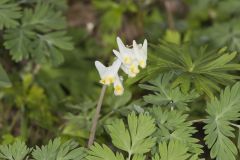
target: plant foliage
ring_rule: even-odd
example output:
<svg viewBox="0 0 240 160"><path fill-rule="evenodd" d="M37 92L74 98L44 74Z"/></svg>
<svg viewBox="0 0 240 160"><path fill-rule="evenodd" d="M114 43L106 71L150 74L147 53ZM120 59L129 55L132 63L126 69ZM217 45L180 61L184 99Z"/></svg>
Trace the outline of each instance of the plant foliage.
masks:
<svg viewBox="0 0 240 160"><path fill-rule="evenodd" d="M28 155L31 150L32 149L30 149L25 145L26 144L20 141L16 141L14 144L10 145L1 145L0 148L0 157L1 159L12 160L22 160L27 159Z"/></svg>
<svg viewBox="0 0 240 160"><path fill-rule="evenodd" d="M14 144L10 145L1 145L0 148L0 157L1 159L12 160L25 160L30 158L31 156L35 160L61 160L59 159L66 160L83 160L86 155L86 154L83 148L79 147L76 147L79 145L75 142L71 141L67 141L63 143L60 139L61 138L57 138L52 141L50 140L48 144L45 146L39 147L37 146L33 149L27 147L24 143L20 141L16 141Z"/></svg>
<svg viewBox="0 0 240 160"><path fill-rule="evenodd" d="M237 79L240 77L231 73L230 71L236 71L240 69L240 65L233 61L237 54L236 52L227 52L225 47L218 51L214 50L208 51L206 47L198 49L192 47L187 44L180 45L172 44L174 43L161 42L161 44L155 47L156 51L156 54L152 55L151 61L150 63L154 64L153 66L148 68L145 73L142 74L143 77L147 75L151 77L151 76L155 75L160 72L175 72L176 76L172 83L173 86L179 86L184 89L182 90L189 91L192 85L197 91L206 93L208 96L213 97L214 91L220 91L220 85L224 85L233 83Z"/></svg>
<svg viewBox="0 0 240 160"><path fill-rule="evenodd" d="M35 160L42 160L46 159L51 160L56 160L60 159L69 160L80 160L84 158L85 156L84 149L82 148L77 148L78 144L74 142L70 141L64 142L66 143L61 143L60 139L59 138L52 141L49 141L48 145L40 147L37 146L33 151L32 155Z"/></svg>
<svg viewBox="0 0 240 160"><path fill-rule="evenodd" d="M7 160L137 160L238 160L240 156L240 99L239 65L240 37L240 0L161 0L103 0L82 1L76 0L0 0L0 138L0 159ZM115 40L117 36L123 40L127 48L135 48L136 53L136 46L131 46L132 40L141 41L146 38L148 42L148 54L146 68L141 68L140 72L135 78L119 77L123 80L124 94L119 97L113 96L111 86L106 90L96 131L95 142L90 148L85 148L89 135L100 89L96 69L92 63L98 59L108 66L112 60L112 49L117 47ZM126 66L138 71L135 64L140 63L142 57L139 53L139 62L129 60L135 65ZM58 136L44 145L50 138ZM76 142L71 141L72 137ZM139 52L141 47L139 43Z"/></svg>
<svg viewBox="0 0 240 160"><path fill-rule="evenodd" d="M159 146L159 154L156 154L153 160L198 160L198 157L194 156L190 157L190 154L187 153L188 149L185 145L177 141L171 140L168 144L165 142L161 143Z"/></svg>
<svg viewBox="0 0 240 160"><path fill-rule="evenodd" d="M128 130L124 124L123 120L117 120L107 127L109 133L112 139L113 144L119 149L120 149L127 152L129 158L133 155L142 155L147 152L150 151L151 147L153 146L155 142L155 138L151 137L152 133L156 130L155 126L154 121L150 116L143 114L139 114L141 115L137 116L133 113L129 115L128 116ZM102 146L96 143L90 149L89 155L86 159L93 160L96 158L103 159L114 159L119 160L124 159L123 154L119 153L116 153L116 155L105 145Z"/></svg>
<svg viewBox="0 0 240 160"><path fill-rule="evenodd" d="M178 87L172 88L170 83L173 78L174 74L172 73L167 73L169 74L164 74L158 75L160 76L153 80L151 80L147 83L149 84L140 84L140 87L147 90L151 91L155 94L149 94L144 96L143 99L148 103L156 105L167 106L171 108L175 108L176 107L180 109L188 109L188 103L192 101L199 96L195 91L191 91L190 93L185 93Z"/></svg>
<svg viewBox="0 0 240 160"><path fill-rule="evenodd" d="M48 3L43 3L39 2L34 8L26 8L24 9L21 17L18 17L19 22L19 26L14 28L8 29L5 32L4 37L5 41L4 46L9 50L13 60L18 62L25 59L32 58L38 62L46 62L48 59L52 64L57 65L63 62L63 51L70 50L73 48L72 44L70 41L70 37L67 36L65 31L61 31L61 29L65 29L66 25L64 17L62 16L60 12L54 10L52 4Z"/></svg>
<svg viewBox="0 0 240 160"><path fill-rule="evenodd" d="M0 3L0 27L1 31L4 27L7 28L11 28L15 27L19 25L19 22L17 21L21 16L20 8L17 4L12 2L9 0L1 0Z"/></svg>
<svg viewBox="0 0 240 160"><path fill-rule="evenodd" d="M240 83L237 83L231 87L227 87L224 91L221 92L219 99L218 98L214 98L211 102L208 103L206 111L207 111L208 115L205 128L206 138L205 136L206 143L211 150L210 154L212 158L223 159L235 160L238 152L236 145L232 142L232 138L235 138L234 129L232 125L234 121L235 123L240 117L240 107L239 103L240 97L239 99L240 91Z"/></svg>
<svg viewBox="0 0 240 160"><path fill-rule="evenodd" d="M201 148L203 147L199 144L198 145L199 140L193 137L193 136L197 131L190 121L187 121L188 115L183 113L184 112L173 110L175 111L170 111L161 109L161 107L154 107L149 110L150 115L155 118L155 121L157 125L157 130L154 135L159 138L157 140L158 144L166 143L170 142L173 143L176 141L186 146L188 152L195 155L195 154L199 155L203 152Z"/></svg>

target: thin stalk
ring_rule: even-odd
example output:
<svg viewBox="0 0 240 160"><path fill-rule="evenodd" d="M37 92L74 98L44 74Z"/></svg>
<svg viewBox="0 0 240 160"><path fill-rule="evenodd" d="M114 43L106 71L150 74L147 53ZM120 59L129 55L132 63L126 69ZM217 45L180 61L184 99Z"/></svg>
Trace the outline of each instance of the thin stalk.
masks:
<svg viewBox="0 0 240 160"><path fill-rule="evenodd" d="M89 140L88 143L88 147L89 147L93 144L95 137L96 130L98 122L99 116L100 118L100 113L102 105L103 99L105 94L106 88L108 86L104 85L103 85L100 96L98 102L95 114L93 118L92 125L90 132Z"/></svg>
<svg viewBox="0 0 240 160"><path fill-rule="evenodd" d="M131 157L132 153L129 153L128 158L127 160L131 160Z"/></svg>
<svg viewBox="0 0 240 160"><path fill-rule="evenodd" d="M168 0L163 0L166 11L168 24L168 27L173 30L175 29L175 24L173 15L172 10L172 2Z"/></svg>
<svg viewBox="0 0 240 160"><path fill-rule="evenodd" d="M10 125L8 129L8 131L12 131L12 130L16 124L17 122L20 118L21 112L17 112L15 116L14 116Z"/></svg>
<svg viewBox="0 0 240 160"><path fill-rule="evenodd" d="M193 120L190 122L195 123L203 122L208 119L195 119L197 120Z"/></svg>
<svg viewBox="0 0 240 160"><path fill-rule="evenodd" d="M234 124L235 123L230 123L230 125L231 125L238 128L239 129L240 129L240 125Z"/></svg>

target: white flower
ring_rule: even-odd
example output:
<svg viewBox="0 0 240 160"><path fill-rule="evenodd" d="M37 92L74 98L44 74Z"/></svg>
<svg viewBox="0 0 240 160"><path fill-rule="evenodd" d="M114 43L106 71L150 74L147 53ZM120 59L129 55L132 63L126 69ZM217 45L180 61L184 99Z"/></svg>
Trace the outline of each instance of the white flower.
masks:
<svg viewBox="0 0 240 160"><path fill-rule="evenodd" d="M119 52L115 50L113 50L113 53L123 62L121 63L127 64L125 65L131 64L134 59L134 54L132 49L126 47L123 43L119 37L117 37L117 42L119 50Z"/></svg>
<svg viewBox="0 0 240 160"><path fill-rule="evenodd" d="M116 76L121 65L121 61L118 59L115 61L114 61L112 65L108 67L104 66L101 62L97 61L95 61L95 65L99 73L101 79L100 82L101 83L105 85L109 85L113 83L114 83L114 82L116 78Z"/></svg>
<svg viewBox="0 0 240 160"><path fill-rule="evenodd" d="M120 66L122 70L130 77L134 77L140 72L139 67L144 68L146 67L147 55L147 40L144 40L143 44L137 44L135 40L133 42L133 47L130 48L124 45L122 41L118 36L117 38L117 42L119 50L120 51L114 50L113 49L113 53L116 55L117 59L112 65L108 67L104 66L101 62L97 61L95 61L95 65L98 71L101 78L100 83L107 85L113 84L114 89L114 93L116 96L121 95L123 94L124 90L122 83L123 80L119 77L118 72Z"/></svg>
<svg viewBox="0 0 240 160"><path fill-rule="evenodd" d="M147 41L145 38L143 45L141 44L137 44L135 40L133 42L133 47L134 53L139 65L141 68L145 68L146 67L147 55Z"/></svg>
<svg viewBox="0 0 240 160"><path fill-rule="evenodd" d="M114 83L114 94L117 96L119 96L123 94L124 93L124 89L122 84L122 80L121 77L120 77L117 75L116 75Z"/></svg>

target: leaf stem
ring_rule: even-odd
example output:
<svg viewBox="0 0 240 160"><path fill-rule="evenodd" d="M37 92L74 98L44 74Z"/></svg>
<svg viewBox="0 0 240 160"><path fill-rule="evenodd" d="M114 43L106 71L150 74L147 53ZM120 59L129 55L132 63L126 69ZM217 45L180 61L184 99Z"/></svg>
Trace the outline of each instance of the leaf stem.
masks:
<svg viewBox="0 0 240 160"><path fill-rule="evenodd" d="M197 120L193 120L190 122L195 123L203 122L208 119L195 119Z"/></svg>
<svg viewBox="0 0 240 160"><path fill-rule="evenodd" d="M129 151L128 159L126 160L130 160L131 158L132 153L130 152Z"/></svg>
<svg viewBox="0 0 240 160"><path fill-rule="evenodd" d="M240 125L234 124L235 123L230 123L230 125L234 126L240 129Z"/></svg>
<svg viewBox="0 0 240 160"><path fill-rule="evenodd" d="M100 113L102 105L103 99L105 94L106 88L108 86L104 85L102 87L100 96L98 102L95 114L93 118L92 125L90 132L90 134L88 142L88 148L93 144L95 137L96 129L99 117L100 117Z"/></svg>

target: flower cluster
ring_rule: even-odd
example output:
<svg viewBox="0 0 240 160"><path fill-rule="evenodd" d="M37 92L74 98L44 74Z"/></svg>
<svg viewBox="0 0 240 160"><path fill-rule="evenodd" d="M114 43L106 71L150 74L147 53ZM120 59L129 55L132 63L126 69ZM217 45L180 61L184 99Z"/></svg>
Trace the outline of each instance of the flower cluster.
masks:
<svg viewBox="0 0 240 160"><path fill-rule="evenodd" d="M146 66L147 56L147 40L145 39L143 44L137 44L135 40L133 41L132 48L129 48L127 45L126 47L118 36L117 38L117 42L119 50L120 51L114 50L113 51L114 55L117 57L116 59L111 66L105 67L101 62L97 61L95 61L95 65L99 73L100 77L101 78L100 83L104 85L109 85L113 84L114 88L114 94L117 95L122 95L124 91L124 89L122 83L123 80L122 77L119 77L118 72L120 68L130 77L134 77L140 72L138 67L143 68L147 67Z"/></svg>

